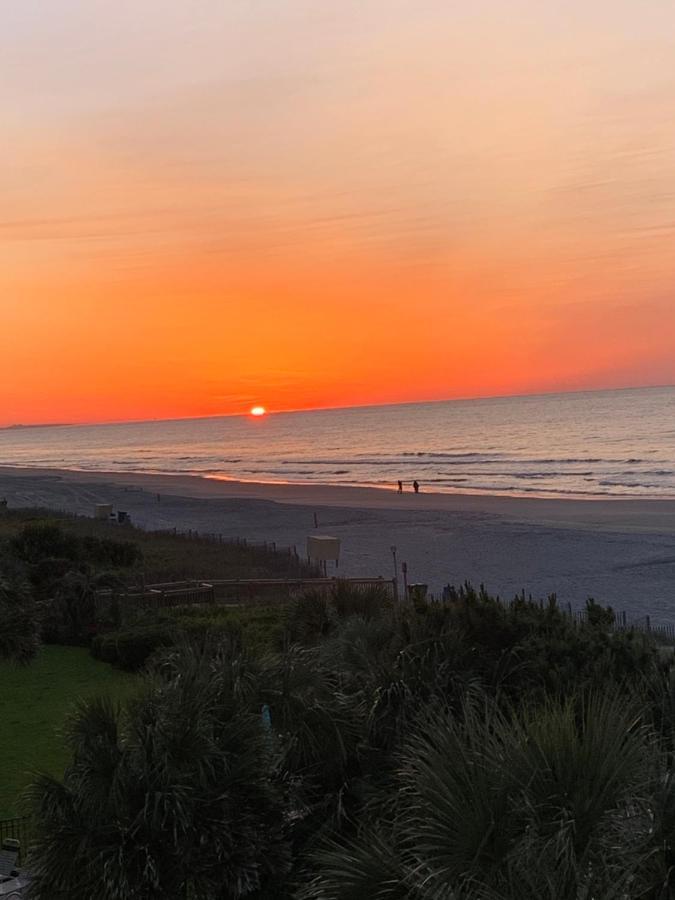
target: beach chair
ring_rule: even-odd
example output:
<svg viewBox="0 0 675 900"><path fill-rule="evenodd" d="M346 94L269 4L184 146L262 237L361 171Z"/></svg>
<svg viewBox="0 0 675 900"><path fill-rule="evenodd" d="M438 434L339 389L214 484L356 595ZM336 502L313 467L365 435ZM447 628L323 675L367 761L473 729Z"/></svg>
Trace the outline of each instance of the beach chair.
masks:
<svg viewBox="0 0 675 900"><path fill-rule="evenodd" d="M11 876L17 874L17 866L20 850L20 841L10 838L5 838L0 849L0 876Z"/></svg>

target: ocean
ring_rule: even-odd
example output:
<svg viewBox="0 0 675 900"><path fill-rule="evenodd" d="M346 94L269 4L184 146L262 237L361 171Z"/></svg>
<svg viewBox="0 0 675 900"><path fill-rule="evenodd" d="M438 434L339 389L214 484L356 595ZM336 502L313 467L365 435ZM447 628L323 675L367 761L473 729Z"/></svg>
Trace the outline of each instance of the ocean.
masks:
<svg viewBox="0 0 675 900"><path fill-rule="evenodd" d="M0 464L100 471L191 474L244 481L355 485L393 489L400 478L408 491L416 478L423 491L552 497L602 497L675 498L675 388L669 387L423 403L271 414L263 418L226 417L100 425L11 428L0 431Z"/></svg>

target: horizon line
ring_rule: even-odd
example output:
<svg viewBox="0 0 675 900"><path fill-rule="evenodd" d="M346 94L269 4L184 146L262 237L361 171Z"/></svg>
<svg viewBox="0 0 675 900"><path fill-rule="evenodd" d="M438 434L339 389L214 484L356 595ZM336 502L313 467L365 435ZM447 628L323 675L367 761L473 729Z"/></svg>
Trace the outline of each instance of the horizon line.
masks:
<svg viewBox="0 0 675 900"><path fill-rule="evenodd" d="M495 394L413 400L318 407L292 408L273 410L267 409L266 417L279 415L350 410L386 408L391 407L470 402L484 400L497 400L520 399L566 395L625 392L639 390L655 390L675 387L672 383L661 384L633 385L619 387L585 388L565 390L536 391L531 393ZM74 422L12 423L0 426L0 431L42 428L66 428L91 427L197 421L228 418L250 418L250 412L220 413L197 416L183 416L163 418L115 419Z"/></svg>

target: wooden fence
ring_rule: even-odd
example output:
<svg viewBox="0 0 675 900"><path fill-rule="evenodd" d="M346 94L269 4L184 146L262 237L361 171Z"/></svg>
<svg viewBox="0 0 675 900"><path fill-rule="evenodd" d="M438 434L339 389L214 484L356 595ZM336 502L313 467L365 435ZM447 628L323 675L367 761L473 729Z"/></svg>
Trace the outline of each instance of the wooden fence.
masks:
<svg viewBox="0 0 675 900"><path fill-rule="evenodd" d="M653 623L651 615L637 616L631 615L624 611L617 612L613 611L614 619L603 626L608 630L616 632L623 631L636 631L651 635L656 639L664 643L675 643L675 623ZM588 613L586 609L573 609L571 602L564 605L557 604L557 608L576 623L580 624L588 621ZM536 604L543 608L545 604L544 600L535 601L530 597L527 602ZM515 601L498 598L500 603L505 606L509 606Z"/></svg>
<svg viewBox="0 0 675 900"><path fill-rule="evenodd" d="M178 536L190 540L198 540L218 544L227 544L255 550L269 551L288 556L296 560L300 559L296 545L291 546L279 545L275 542L253 542L245 538L235 537L227 537L220 533L199 531L195 529L182 530L175 528L168 529L147 529L148 533L163 535Z"/></svg>
<svg viewBox="0 0 675 900"><path fill-rule="evenodd" d="M636 631L652 635L660 641L675 643L675 623L653 623L651 615L646 615L637 617L628 615L626 611L614 612L614 618L612 622L607 624L607 628L612 631ZM587 609L573 610L570 603L561 610L576 622L580 623L588 621Z"/></svg>
<svg viewBox="0 0 675 900"><path fill-rule="evenodd" d="M116 615L123 622L130 613L143 609L156 609L195 605L259 605L288 602L309 592L317 592L329 595L335 592L342 583L355 590L363 591L373 588L380 588L395 600L398 596L397 581L378 578L366 578L260 579L214 579L207 581L188 581L150 584L142 590L131 589L120 593L107 590L98 591L96 597L97 621L102 622L109 616L112 606L116 606Z"/></svg>
<svg viewBox="0 0 675 900"><path fill-rule="evenodd" d="M341 578L330 578L296 579L215 579L210 582L214 589L216 602L234 605L273 602L287 602L310 592L316 592L328 595L335 593L341 585L348 585L352 590L365 591L375 588L381 589L394 599L398 597L397 583L394 579L374 578Z"/></svg>
<svg viewBox="0 0 675 900"><path fill-rule="evenodd" d="M202 583L167 585L154 585L147 587L145 591L130 593L122 595L127 604L131 603L152 609L201 604L212 604L215 600L214 588L211 584L204 582Z"/></svg>

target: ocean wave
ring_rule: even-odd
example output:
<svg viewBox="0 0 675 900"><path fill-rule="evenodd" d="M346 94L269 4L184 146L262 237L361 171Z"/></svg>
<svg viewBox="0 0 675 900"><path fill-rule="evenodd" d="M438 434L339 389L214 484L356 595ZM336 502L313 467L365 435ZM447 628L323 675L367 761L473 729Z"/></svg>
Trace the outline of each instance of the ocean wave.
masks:
<svg viewBox="0 0 675 900"><path fill-rule="evenodd" d="M242 469L244 473L252 475L277 475L286 477L286 476L290 475L313 476L321 474L316 472L315 470L291 469L259 468L254 469L250 468Z"/></svg>
<svg viewBox="0 0 675 900"><path fill-rule="evenodd" d="M664 486L663 484L655 482L643 481L627 481L616 479L602 479L597 482L599 485L607 487L628 487L638 489L659 489L663 490Z"/></svg>
<svg viewBox="0 0 675 900"><path fill-rule="evenodd" d="M610 491L556 488L552 487L543 489L538 487L514 486L487 484L471 484L468 488L472 491L477 491L483 493L510 493L516 495L525 493L539 496L544 495L566 496L570 497L579 496L589 497L598 496L612 496ZM616 496L621 496L630 497L635 495L625 491L622 495L614 494Z"/></svg>
<svg viewBox="0 0 675 900"><path fill-rule="evenodd" d="M563 478L586 477L594 476L596 473L590 470L586 471L575 470L567 471L550 469L541 471L502 471L496 472L492 470L487 473L483 471L475 471L465 470L462 474L466 476L484 476L488 473L490 477L515 478L517 479L552 478ZM450 473L446 474L450 477Z"/></svg>
<svg viewBox="0 0 675 900"><path fill-rule="evenodd" d="M107 464L117 466L122 466L126 468L135 467L139 464L138 460L132 459L125 459L121 460L104 460L99 465L103 467ZM143 465L146 465L154 460L147 459L143 461ZM156 456L157 461L161 459Z"/></svg>
<svg viewBox="0 0 675 900"><path fill-rule="evenodd" d="M637 464L644 461L638 458L622 459L584 456L556 457L531 457L525 458L506 453L482 453L478 452L464 453L449 453L418 451L420 452L401 452L402 457L414 456L415 458L444 459L452 460L479 459L485 463L510 461L516 464L540 464L544 465L559 464L598 464L602 463L615 464Z"/></svg>
<svg viewBox="0 0 675 900"><path fill-rule="evenodd" d="M403 451L400 455L403 457L429 458L458 459L463 459L487 456L487 454L476 452L446 452L424 451ZM502 457L508 454L498 453L489 454L492 457Z"/></svg>
<svg viewBox="0 0 675 900"><path fill-rule="evenodd" d="M459 466L468 463L481 466L510 465L515 467L530 466L611 465L636 465L645 461L640 459L625 459L594 457L573 457L521 458L504 454L497 457L478 453L461 455L421 453L411 454L404 453L399 456L394 455L345 458L301 458L276 460L277 464L284 466L302 465L323 467L348 465L352 466L380 468L401 466L412 467L428 466L442 460L444 465ZM234 460L230 461L224 460L222 462L239 462ZM558 474L565 474L558 468Z"/></svg>
<svg viewBox="0 0 675 900"><path fill-rule="evenodd" d="M214 456L207 457L192 455L190 456L181 456L175 457L176 460L182 462L195 462L202 463L210 461L213 463L218 462L222 464L238 464L244 462L244 459L240 457L234 458L229 458Z"/></svg>

